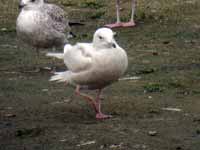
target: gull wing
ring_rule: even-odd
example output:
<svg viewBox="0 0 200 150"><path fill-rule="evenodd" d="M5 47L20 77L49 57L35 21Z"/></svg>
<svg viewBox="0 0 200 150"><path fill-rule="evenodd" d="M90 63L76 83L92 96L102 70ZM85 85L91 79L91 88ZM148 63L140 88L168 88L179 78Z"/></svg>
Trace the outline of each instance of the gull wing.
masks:
<svg viewBox="0 0 200 150"><path fill-rule="evenodd" d="M62 33L69 32L70 30L69 23L68 19L67 14L63 9L56 5L52 4L46 4L48 5L44 5L43 12L44 10L47 14L48 15L49 15L53 22L52 27L53 25L54 29L60 32L64 32Z"/></svg>
<svg viewBox="0 0 200 150"><path fill-rule="evenodd" d="M92 64L92 57L94 52L93 49L92 45L88 43L79 43L74 46L65 46L65 50L64 59L65 64L68 68L69 70L73 72L77 72L86 71L91 68Z"/></svg>

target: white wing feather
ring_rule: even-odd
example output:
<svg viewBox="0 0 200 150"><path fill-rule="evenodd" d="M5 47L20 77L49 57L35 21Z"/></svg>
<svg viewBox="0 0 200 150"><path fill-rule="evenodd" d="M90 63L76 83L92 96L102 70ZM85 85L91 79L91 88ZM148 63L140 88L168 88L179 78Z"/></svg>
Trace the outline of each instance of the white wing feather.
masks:
<svg viewBox="0 0 200 150"><path fill-rule="evenodd" d="M45 55L49 57L54 57L60 59L64 59L64 54L62 53L52 53L50 52Z"/></svg>
<svg viewBox="0 0 200 150"><path fill-rule="evenodd" d="M93 51L91 44L85 43L78 43L78 44L72 47L69 46L65 47L64 51L65 51L64 57L64 61L69 70L73 72L79 72L83 70L86 70L90 68L92 64L92 55L91 51Z"/></svg>
<svg viewBox="0 0 200 150"><path fill-rule="evenodd" d="M66 82L71 82L71 78L70 80L71 76L71 72L70 71L67 71L63 72L57 72L53 73L56 75L53 75L50 79L50 81L64 82L68 81Z"/></svg>
<svg viewBox="0 0 200 150"><path fill-rule="evenodd" d="M67 50L72 48L73 47L69 44L66 44L64 48L64 53L54 53L50 52L45 55L49 57L54 57L60 59L64 59L64 54Z"/></svg>

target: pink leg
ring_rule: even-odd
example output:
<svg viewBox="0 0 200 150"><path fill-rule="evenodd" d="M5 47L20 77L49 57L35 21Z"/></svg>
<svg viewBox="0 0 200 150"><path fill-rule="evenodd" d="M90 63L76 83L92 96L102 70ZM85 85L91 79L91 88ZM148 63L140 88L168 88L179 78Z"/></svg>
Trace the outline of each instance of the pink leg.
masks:
<svg viewBox="0 0 200 150"><path fill-rule="evenodd" d="M120 19L120 15L119 4L119 0L116 0L116 4L117 16L117 22L113 24L108 24L104 26L111 28L124 27L134 27L136 25L134 21L135 7L135 0L132 0L132 4L131 7L132 9L131 18L129 22L121 22Z"/></svg>
<svg viewBox="0 0 200 150"><path fill-rule="evenodd" d="M96 119L102 120L103 119L107 119L113 117L110 115L106 115L101 112L101 100L100 96L101 94L101 90L99 90L97 95L96 102L97 107L98 111L96 114Z"/></svg>
<svg viewBox="0 0 200 150"><path fill-rule="evenodd" d="M120 20L120 15L119 4L119 0L116 0L116 9L117 19L116 23L110 24L105 25L105 27L113 28L122 27L122 24Z"/></svg>
<svg viewBox="0 0 200 150"><path fill-rule="evenodd" d="M136 25L134 21L130 21L128 22L122 23L122 27L134 27Z"/></svg>
<svg viewBox="0 0 200 150"><path fill-rule="evenodd" d="M136 25L134 21L135 9L136 4L135 6L135 0L132 0L132 5L131 6L132 12L131 13L131 17L130 21L122 24L123 27L134 27Z"/></svg>
<svg viewBox="0 0 200 150"><path fill-rule="evenodd" d="M96 114L96 119L100 120L104 119L108 119L109 118L113 116L103 114L101 111L101 102L100 98L101 90L98 91L97 98L95 102L94 99L86 94L80 93L80 86L77 86L76 89L76 91L75 91L77 95L81 96L90 103L93 109L95 110Z"/></svg>
<svg viewBox="0 0 200 150"><path fill-rule="evenodd" d="M95 112L98 113L98 108L96 106L96 102L93 100L94 99L86 94L80 93L80 86L77 86L75 92L77 95L81 96L86 100L87 100L92 107L93 109L94 107Z"/></svg>
<svg viewBox="0 0 200 150"><path fill-rule="evenodd" d="M115 22L117 23L109 24L105 25L105 27L112 28L114 28L123 27L123 23L119 22L120 23Z"/></svg>

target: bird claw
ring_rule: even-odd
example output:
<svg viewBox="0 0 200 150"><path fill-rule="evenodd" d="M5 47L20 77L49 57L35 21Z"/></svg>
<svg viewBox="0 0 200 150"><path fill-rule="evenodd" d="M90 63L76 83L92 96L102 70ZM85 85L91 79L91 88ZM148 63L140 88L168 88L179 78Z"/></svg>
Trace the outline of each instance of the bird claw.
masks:
<svg viewBox="0 0 200 150"><path fill-rule="evenodd" d="M111 118L112 116L110 115L106 115L102 113L97 113L96 116L97 121L98 120L102 120Z"/></svg>
<svg viewBox="0 0 200 150"><path fill-rule="evenodd" d="M68 84L67 80L65 83L64 81L64 85L67 86Z"/></svg>
<svg viewBox="0 0 200 150"><path fill-rule="evenodd" d="M119 23L109 24L105 25L105 27L112 28L124 27L123 26L123 25L120 21Z"/></svg>
<svg viewBox="0 0 200 150"><path fill-rule="evenodd" d="M134 21L129 21L131 22L124 22L126 23L121 22L112 24L108 24L104 26L106 27L111 28L126 27L134 27L136 25Z"/></svg>
<svg viewBox="0 0 200 150"><path fill-rule="evenodd" d="M132 21L128 22L122 23L122 27L134 27L136 25L135 22Z"/></svg>

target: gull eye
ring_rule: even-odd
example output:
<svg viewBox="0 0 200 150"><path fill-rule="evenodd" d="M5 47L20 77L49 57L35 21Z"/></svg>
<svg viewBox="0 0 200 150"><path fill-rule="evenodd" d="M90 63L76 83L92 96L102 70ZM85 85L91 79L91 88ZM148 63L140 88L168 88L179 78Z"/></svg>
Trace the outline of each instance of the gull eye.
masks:
<svg viewBox="0 0 200 150"><path fill-rule="evenodd" d="M35 2L35 0L31 0L31 2Z"/></svg>
<svg viewBox="0 0 200 150"><path fill-rule="evenodd" d="M98 36L100 37L98 38L102 40L104 38L102 36Z"/></svg>

